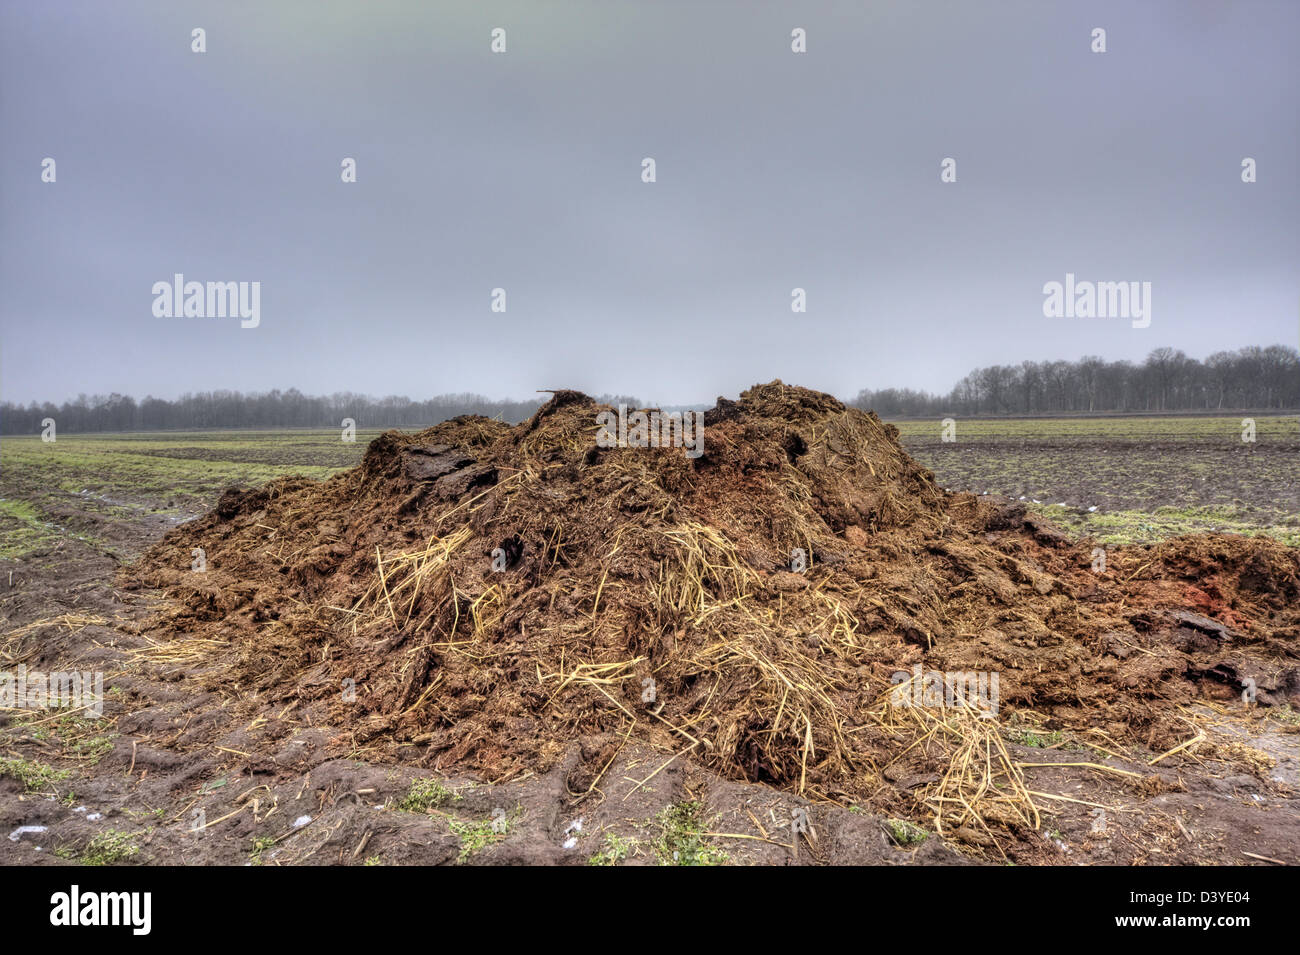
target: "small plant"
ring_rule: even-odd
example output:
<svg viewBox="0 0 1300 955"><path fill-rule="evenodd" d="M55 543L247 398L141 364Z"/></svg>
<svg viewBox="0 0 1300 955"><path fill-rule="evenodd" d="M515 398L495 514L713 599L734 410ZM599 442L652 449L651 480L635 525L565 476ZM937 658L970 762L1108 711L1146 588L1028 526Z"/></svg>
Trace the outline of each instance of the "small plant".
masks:
<svg viewBox="0 0 1300 955"><path fill-rule="evenodd" d="M595 866L613 866L621 864L637 846L637 840L623 838L611 832L606 834L606 847L589 858L589 864Z"/></svg>
<svg viewBox="0 0 1300 955"><path fill-rule="evenodd" d="M159 820L164 817L166 810L161 808L146 810L136 810L123 806L120 811L133 818L145 818L152 817Z"/></svg>
<svg viewBox="0 0 1300 955"><path fill-rule="evenodd" d="M366 858L364 862L364 866L381 866L382 864L380 857L377 854Z"/></svg>
<svg viewBox="0 0 1300 955"><path fill-rule="evenodd" d="M253 845L250 857L251 865L258 866L263 864L263 854L275 844L276 840L271 837L258 837L253 840Z"/></svg>
<svg viewBox="0 0 1300 955"><path fill-rule="evenodd" d="M449 829L461 839L461 851L457 861L463 863L476 853L487 846L501 841L508 835L520 813L518 809L513 816L500 815L484 820L463 820L452 818L448 820Z"/></svg>
<svg viewBox="0 0 1300 955"><path fill-rule="evenodd" d="M463 797L449 789L439 781L429 778L420 778L412 781L410 788L405 796L396 805L400 811L416 813L426 813L449 804L461 801Z"/></svg>
<svg viewBox="0 0 1300 955"><path fill-rule="evenodd" d="M1296 725L1300 725L1300 711L1298 711L1288 703L1273 708L1269 715L1274 719L1285 724Z"/></svg>
<svg viewBox="0 0 1300 955"><path fill-rule="evenodd" d="M891 818L885 821L885 830L895 844L901 847L905 847L923 842L928 838L928 833L923 829L905 820Z"/></svg>
<svg viewBox="0 0 1300 955"><path fill-rule="evenodd" d="M1062 741L1064 735L1059 730L1048 733L1037 732L1026 729L1009 731L1008 738L1013 742L1031 748L1046 748Z"/></svg>
<svg viewBox="0 0 1300 955"><path fill-rule="evenodd" d="M117 734L100 732L110 724L107 720L86 718L72 711L59 713L52 723L49 717L22 717L14 721L17 726L31 726L29 731L35 740L61 742L66 755L95 764L111 750Z"/></svg>
<svg viewBox="0 0 1300 955"><path fill-rule="evenodd" d="M728 855L717 846L709 842L703 834L706 828L702 818L703 807L698 801L688 801L669 806L656 817L662 831L654 846L661 865L710 866L723 864L728 861Z"/></svg>
<svg viewBox="0 0 1300 955"><path fill-rule="evenodd" d="M139 852L138 846L131 842L132 834L114 830L109 830L95 836L87 846L81 857L81 862L88 866L100 866L114 864L136 856Z"/></svg>
<svg viewBox="0 0 1300 955"><path fill-rule="evenodd" d="M83 738L73 743L70 748L74 754L88 761L91 766L97 764L101 758L113 750L113 740L117 734L110 734L103 736Z"/></svg>
<svg viewBox="0 0 1300 955"><path fill-rule="evenodd" d="M10 776L19 780L28 791L40 790L69 776L69 770L56 770L49 765L21 758L13 758L0 758L0 776Z"/></svg>

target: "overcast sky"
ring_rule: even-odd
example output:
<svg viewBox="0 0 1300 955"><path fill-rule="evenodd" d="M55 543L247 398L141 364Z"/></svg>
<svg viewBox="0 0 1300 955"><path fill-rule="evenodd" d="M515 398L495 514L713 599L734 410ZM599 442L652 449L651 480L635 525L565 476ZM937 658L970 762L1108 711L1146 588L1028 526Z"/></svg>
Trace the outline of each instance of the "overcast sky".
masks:
<svg viewBox="0 0 1300 955"><path fill-rule="evenodd" d="M702 402L776 377L843 395L893 385L945 391L973 366L1095 354L1137 360L1164 344L1197 356L1249 344L1296 343L1300 317L1299 2L774 2L699 0L354 2L0 0L0 398L24 402L114 391L163 397L216 388L411 395L471 391L504 398L562 386L668 402ZM261 282L259 327L224 318L156 318L152 286L180 272L189 280ZM1150 327L1119 319L1044 318L1044 282L1078 280L1152 282ZM357 183L340 181L343 157L357 159ZM791 313L792 288L806 289L807 313ZM1242 158L1256 159L1258 182L1242 183ZM492 28L506 29L506 53L490 51ZM807 53L791 52L793 28L807 30ZM939 181L944 158L956 159L956 183ZM655 158L657 182L642 183L642 158ZM193 28L205 29L207 53L191 52ZM496 287L506 289L506 313L489 310ZM1095 27L1106 29L1106 53L1091 52ZM56 160L56 182L41 182L44 158Z"/></svg>

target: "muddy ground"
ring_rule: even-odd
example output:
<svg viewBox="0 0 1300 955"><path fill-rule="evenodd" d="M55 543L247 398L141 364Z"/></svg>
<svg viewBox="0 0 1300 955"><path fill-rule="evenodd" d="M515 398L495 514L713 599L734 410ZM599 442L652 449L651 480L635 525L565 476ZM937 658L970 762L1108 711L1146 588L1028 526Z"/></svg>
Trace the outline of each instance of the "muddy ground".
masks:
<svg viewBox="0 0 1300 955"><path fill-rule="evenodd" d="M1271 865L1300 863L1300 728L1290 707L1256 708L1228 699L1198 701L1185 714L1202 743L1163 758L1160 750L1100 741L1030 713L1006 713L1006 746L1021 765L1042 819L1039 837L998 848L940 838L924 825L711 774L688 757L599 733L574 741L547 773L518 776L504 783L397 761L371 762L338 755L349 729L302 717L293 706L251 722L234 718L221 694L198 691L208 660L172 655L147 626L166 601L158 591L122 589L118 572L179 522L163 497L103 500L68 497L54 543L0 564L0 669L103 670L106 694L102 719L75 714L0 712L0 860L7 864L708 864L1171 864ZM891 780L903 790L931 780Z"/></svg>
<svg viewBox="0 0 1300 955"><path fill-rule="evenodd" d="M1113 543L1145 542L1176 534L1215 530L1270 534L1293 545L1300 544L1300 427L1294 417L1258 417L1260 431L1255 441L1241 441L1241 416L1195 419L1172 418L958 422L956 441L944 443L937 422L900 422L907 451L936 473L944 486L1024 501L1065 526Z"/></svg>

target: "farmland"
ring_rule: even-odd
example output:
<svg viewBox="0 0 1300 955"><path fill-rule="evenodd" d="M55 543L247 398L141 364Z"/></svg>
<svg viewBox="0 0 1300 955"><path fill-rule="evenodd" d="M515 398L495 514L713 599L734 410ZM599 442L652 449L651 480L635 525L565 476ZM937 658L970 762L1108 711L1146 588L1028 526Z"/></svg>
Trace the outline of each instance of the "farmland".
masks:
<svg viewBox="0 0 1300 955"><path fill-rule="evenodd" d="M1183 534L1214 530L1245 534L1266 534L1293 545L1300 544L1300 425L1295 417L1257 417L1254 443L1242 441L1241 416L1227 417L1192 417L957 420L955 442L942 442L939 421L898 421L904 446L949 489L994 494L1021 501L1076 534L1093 536L1103 543L1144 543Z"/></svg>
<svg viewBox="0 0 1300 955"><path fill-rule="evenodd" d="M1266 535L1300 546L1300 425L1294 417L1260 416L1254 443L1241 441L1241 417L1178 417L958 420L954 442L942 442L939 421L897 421L903 446L947 488L1018 499L1075 534L1092 536L1107 544L1147 543L1182 534L1211 530ZM168 527L204 512L228 486L255 486L289 474L321 479L357 464L376 431L359 431L355 443L342 443L337 430L67 435L48 445L35 437L6 438L0 446L0 557L16 557L70 534L132 555L141 542L139 526Z"/></svg>
<svg viewBox="0 0 1300 955"><path fill-rule="evenodd" d="M36 438L6 438L0 449L0 557L14 557L56 543L61 537L74 536L94 547L133 555L152 535L146 528L164 529L201 514L230 486L258 486L280 476L299 475L319 480L357 463L373 433L360 433L356 444L343 444L337 432L286 431L282 432L216 432L151 434L69 435L47 444Z"/></svg>
<svg viewBox="0 0 1300 955"><path fill-rule="evenodd" d="M1182 533L1217 530L1297 542L1295 419L1259 417L1255 443L1241 442L1238 418L967 420L944 442L938 421L899 421L900 435L830 397L772 382L716 412L699 463L672 449L592 449L594 402L572 391L556 396L528 427L458 420L418 437L314 431L79 435L5 440L0 459L0 670L103 670L103 713L0 714L0 823L47 826L46 853L25 842L10 854L37 863L369 864L511 862L642 864L1015 861L1019 864L1294 861L1300 845L1293 812L1259 808L1296 781L1295 713L1287 641L1294 630L1295 552L1273 542L1214 534L1158 544ZM923 664L946 672L996 674L994 722L953 714L939 737L926 703L894 709L883 688ZM816 818L823 839L776 838L797 811ZM1120 545L1101 574L1073 533ZM813 555L805 578L780 562L798 544ZM552 830L554 820L586 819L585 831ZM1241 703L1245 679L1269 706ZM1099 835L1093 807L1113 809Z"/></svg>

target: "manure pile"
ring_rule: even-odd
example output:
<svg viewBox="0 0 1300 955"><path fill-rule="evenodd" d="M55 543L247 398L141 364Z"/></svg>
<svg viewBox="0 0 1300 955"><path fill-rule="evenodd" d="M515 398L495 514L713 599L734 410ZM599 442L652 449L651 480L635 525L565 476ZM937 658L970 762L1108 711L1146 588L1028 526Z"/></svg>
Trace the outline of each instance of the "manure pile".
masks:
<svg viewBox="0 0 1300 955"><path fill-rule="evenodd" d="M606 736L606 757L629 738L680 754L726 777L762 782L807 796L930 821L949 831L1016 832L1039 821L999 729L1011 718L1072 729L1105 746L1143 744L1161 753L1191 736L1181 713L1196 697L1236 701L1252 679L1260 705L1300 701L1296 653L1300 614L1300 552L1270 540L1208 535L1107 552L1105 571L1094 571L1094 544L1069 541L1016 506L945 491L901 448L895 428L830 396L777 382L753 388L705 413L703 456L692 459L680 448L599 448L597 416L610 408L563 390L520 426L466 416L413 435L389 431L371 443L360 466L323 482L284 478L256 490L226 492L212 512L173 531L129 571L138 583L164 588L173 601L153 632L212 648L197 679L249 713L295 705L303 720L335 728L339 752L503 779L550 768L575 739ZM998 674L999 712L993 720L967 708L905 707L891 693L891 678L918 665L925 671ZM190 571L194 548L203 548L207 571Z"/></svg>

